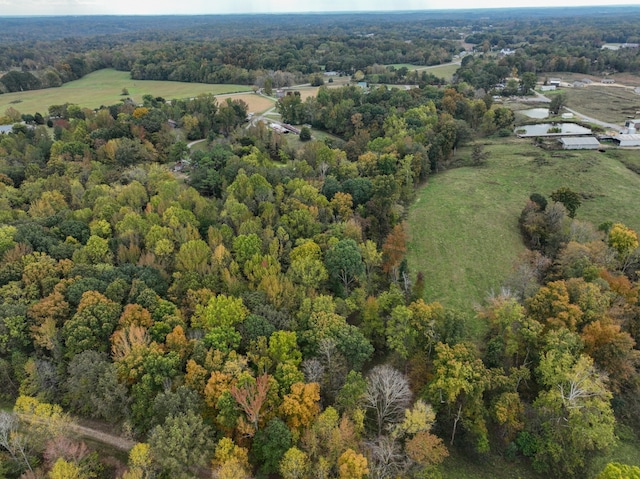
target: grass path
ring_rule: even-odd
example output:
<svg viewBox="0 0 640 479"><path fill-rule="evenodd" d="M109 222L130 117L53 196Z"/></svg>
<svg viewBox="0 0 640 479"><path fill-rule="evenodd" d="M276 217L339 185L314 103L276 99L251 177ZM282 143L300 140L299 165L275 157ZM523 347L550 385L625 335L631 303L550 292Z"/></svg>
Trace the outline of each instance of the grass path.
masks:
<svg viewBox="0 0 640 479"><path fill-rule="evenodd" d="M100 443L109 445L121 451L127 452L131 450L136 443L133 441L120 436L113 435L96 429L80 425L74 423L72 426L72 430L82 438L88 438Z"/></svg>

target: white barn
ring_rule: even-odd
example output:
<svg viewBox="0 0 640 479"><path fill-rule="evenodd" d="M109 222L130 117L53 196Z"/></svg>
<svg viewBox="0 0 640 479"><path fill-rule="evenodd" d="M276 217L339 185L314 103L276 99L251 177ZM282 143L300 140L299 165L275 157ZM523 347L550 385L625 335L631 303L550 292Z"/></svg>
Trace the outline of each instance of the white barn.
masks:
<svg viewBox="0 0 640 479"><path fill-rule="evenodd" d="M621 147L640 147L640 134L621 134L614 137L613 136L613 140Z"/></svg>
<svg viewBox="0 0 640 479"><path fill-rule="evenodd" d="M594 137L590 137L564 137L559 140L563 147L563 149L569 150L586 149L597 149L601 146L598 140Z"/></svg>

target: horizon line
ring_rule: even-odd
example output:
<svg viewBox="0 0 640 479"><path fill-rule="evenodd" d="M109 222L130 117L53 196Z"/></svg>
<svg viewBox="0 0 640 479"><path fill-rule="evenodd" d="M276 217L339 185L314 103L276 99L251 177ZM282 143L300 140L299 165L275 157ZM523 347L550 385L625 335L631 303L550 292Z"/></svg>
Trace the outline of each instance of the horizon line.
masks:
<svg viewBox="0 0 640 479"><path fill-rule="evenodd" d="M157 14L135 13L78 13L56 14L18 14L0 15L0 19L7 18L66 18L89 17L195 17L218 16L256 16L263 15L267 16L284 15L328 15L394 14L432 12L449 12L453 13L502 10L506 11L523 10L551 10L570 9L581 10L603 8L623 8L640 10L640 4L625 4L578 5L536 6L495 7L489 6L477 8L473 7L455 8L440 8L434 7L422 9L409 9L397 10L393 9L363 10L344 10L330 11L312 10L308 11L254 12L249 13L241 12L211 13L173 13Z"/></svg>

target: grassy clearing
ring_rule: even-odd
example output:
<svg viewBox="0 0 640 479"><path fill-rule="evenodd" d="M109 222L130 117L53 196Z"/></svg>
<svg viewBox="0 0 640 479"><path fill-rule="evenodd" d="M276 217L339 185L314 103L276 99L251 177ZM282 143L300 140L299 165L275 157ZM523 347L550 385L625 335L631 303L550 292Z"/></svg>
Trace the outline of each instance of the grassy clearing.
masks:
<svg viewBox="0 0 640 479"><path fill-rule="evenodd" d="M632 89L628 88L612 86L590 85L583 88L566 88L561 91L567 96L567 106L576 110L588 116L607 122L623 125L625 120L630 117L637 118L636 112L640 110L640 95L634 93Z"/></svg>
<svg viewBox="0 0 640 479"><path fill-rule="evenodd" d="M489 456L480 459L474 460L455 449L450 449L450 455L444 462L442 466L443 472L443 479L539 479L546 477L536 473L532 469L530 464L524 457L509 461L500 456ZM640 466L640 442L626 426L618 426L616 433L619 438L618 442L608 453L595 457L588 470L585 474L585 478L594 478L601 472L608 463L612 462Z"/></svg>
<svg viewBox="0 0 640 479"><path fill-rule="evenodd" d="M227 98L234 100L241 100L247 103L248 107L248 113L261 113L271 108L275 105L275 101L273 99L252 93L245 94L217 95L218 101L220 103L224 102Z"/></svg>
<svg viewBox="0 0 640 479"><path fill-rule="evenodd" d="M424 271L426 281L425 300L440 301L447 306L470 312L475 304L480 304L491 290L497 291L503 281L509 275L514 260L524 249L519 233L517 223L520 212L531 193L536 192L546 195L564 186L587 196L577 214L577 219L587 220L597 225L607 221L622 222L640 231L640 217L637 213L637 193L640 188L640 175L625 167L622 161L631 158L637 151L612 150L606 153L587 151L545 151L524 140L510 139L493 141L484 147L489 157L485 167L464 167L444 172L432 177L426 186L418 191L415 203L411 206L408 217L411 238L407 258L412 272ZM470 149L461 149L457 155L461 160L469 157Z"/></svg>
<svg viewBox="0 0 640 479"><path fill-rule="evenodd" d="M458 64L454 64L448 63L448 64L428 66L424 66L407 64L395 64L385 65L388 67L394 67L396 70L400 68L405 67L410 71L416 70L420 71L425 70L439 77L447 79L451 79L452 77L460 66Z"/></svg>
<svg viewBox="0 0 640 479"><path fill-rule="evenodd" d="M58 88L6 94L0 95L0 112L4 112L10 105L22 113L48 112L48 106L68 103L72 103L89 108L96 108L102 105L110 105L118 103L123 99L122 91L125 87L135 102L142 102L142 95L149 94L169 99L176 99L193 97L205 93L211 93L217 95L228 93L250 91L251 87L243 85L219 85L162 81L138 80L132 80L128 72L122 72L111 69L106 69L94 72L77 81L70 82Z"/></svg>
<svg viewBox="0 0 640 479"><path fill-rule="evenodd" d="M425 70L429 73L446 80L451 80L453 76L460 67L460 65L456 64L443 64L445 65L440 65L425 67L421 67L417 69L421 71Z"/></svg>
<svg viewBox="0 0 640 479"><path fill-rule="evenodd" d="M609 462L614 462L631 465L640 466L640 442L631 429L623 425L616 426L616 434L619 440L615 446L605 455L595 458L589 472L591 478L600 473Z"/></svg>
<svg viewBox="0 0 640 479"><path fill-rule="evenodd" d="M423 68L423 66L415 65L405 63L402 63L398 64L394 64L384 65L387 67L393 67L397 70L404 67L408 69L410 71L418 69Z"/></svg>

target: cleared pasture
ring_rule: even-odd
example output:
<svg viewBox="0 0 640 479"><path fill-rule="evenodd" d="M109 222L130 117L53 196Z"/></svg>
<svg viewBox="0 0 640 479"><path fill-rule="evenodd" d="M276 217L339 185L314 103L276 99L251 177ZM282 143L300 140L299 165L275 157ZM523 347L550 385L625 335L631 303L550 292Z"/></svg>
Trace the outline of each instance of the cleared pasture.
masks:
<svg viewBox="0 0 640 479"><path fill-rule="evenodd" d="M608 86L598 85L589 85L582 88L563 88L561 91L567 96L567 106L580 112L588 116L607 122L623 125L625 120L630 117L636 118L640 117L640 95L633 92L633 89L612 85Z"/></svg>
<svg viewBox="0 0 640 479"><path fill-rule="evenodd" d="M438 77L450 80L456 72L460 65L459 63L448 63L440 65L425 66L406 64L397 64L385 65L389 67L393 66L396 70L405 67L410 71L426 71Z"/></svg>
<svg viewBox="0 0 640 479"><path fill-rule="evenodd" d="M640 189L640 176L624 164L633 165L637 151L610 150L605 153L594 151L545 151L524 140L509 139L492 142L485 146L488 157L486 166L457 168L433 176L425 186L418 191L416 200L409 210L410 240L407 256L411 272L422 271L425 275L426 287L425 300L438 302L470 313L475 304L480 304L492 290L497 292L510 273L514 261L524 249L518 230L518 217L529 196L535 192L548 196L560 187L567 187L584 195L583 203L577 212L577 219L590 221L596 226L607 221L622 222L640 232L640 217L637 213L637 194ZM469 158L470 148L460 149L457 155L461 160Z"/></svg>
<svg viewBox="0 0 640 479"><path fill-rule="evenodd" d="M275 105L275 102L270 98L258 95L254 93L248 93L244 94L232 94L216 95L218 100L219 104L223 102L228 98L234 100L241 100L248 104L248 113L261 113L271 108Z"/></svg>
<svg viewBox="0 0 640 479"><path fill-rule="evenodd" d="M12 107L25 114L38 112L45 114L48 110L49 106L67 103L77 104L87 108L97 108L102 105L109 105L116 104L128 96L137 102L142 102L142 96L146 94L163 97L168 100L194 97L200 94L209 93L216 95L251 91L251 87L244 85L226 85L143 80L131 80L129 73L110 69L104 69L92 73L79 80L67 83L58 88L12 93L0 95L0 115L8 108ZM123 89L129 91L127 96L122 95Z"/></svg>

